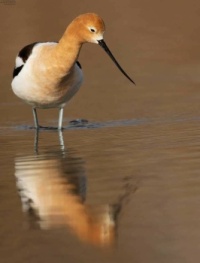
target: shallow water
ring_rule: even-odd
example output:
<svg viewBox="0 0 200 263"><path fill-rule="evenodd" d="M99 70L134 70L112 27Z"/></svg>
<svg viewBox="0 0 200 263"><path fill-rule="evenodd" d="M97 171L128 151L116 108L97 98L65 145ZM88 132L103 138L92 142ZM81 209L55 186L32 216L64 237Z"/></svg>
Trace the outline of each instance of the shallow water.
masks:
<svg viewBox="0 0 200 263"><path fill-rule="evenodd" d="M68 6L64 0L56 4L52 1L19 1L14 5L0 4L1 23L0 27L1 45L0 53L1 57L0 136L1 147L0 154L0 258L2 263L45 262L121 262L184 263L198 262L200 255L200 211L199 207L200 197L200 117L199 102L200 98L199 79L200 62L199 51L199 2L194 0L190 1L175 1L171 4L153 0L113 2L112 0L97 3L87 0L87 4L74 1ZM136 83L135 88L122 76L96 45L85 45L79 59L83 67L85 78L84 86L65 109L64 130L60 133L53 129L42 129L38 134L34 131L31 109L14 96L10 88L11 76L15 55L23 45L40 40L58 40L66 26L77 14L87 12L92 10L100 14L105 20L107 27L105 37L107 44L119 61ZM57 127L57 110L39 110L39 124L50 127ZM84 119L89 121L84 123L69 123L75 119Z"/></svg>

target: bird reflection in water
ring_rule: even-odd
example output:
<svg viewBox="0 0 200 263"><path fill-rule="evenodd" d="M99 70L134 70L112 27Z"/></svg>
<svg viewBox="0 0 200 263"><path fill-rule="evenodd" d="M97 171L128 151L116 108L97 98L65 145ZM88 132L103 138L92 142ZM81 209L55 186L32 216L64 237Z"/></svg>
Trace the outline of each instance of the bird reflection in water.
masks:
<svg viewBox="0 0 200 263"><path fill-rule="evenodd" d="M38 134L36 134L35 144L36 154L31 156L24 156L15 158L15 174L17 181L17 186L21 200L23 210L42 229L48 229L67 226L80 240L99 245L108 245L113 244L116 234L116 220L119 209L114 209L114 206L108 204L95 207L95 209L85 203L86 193L86 187L87 183L83 160L74 156L75 154L68 150L64 151L64 142L62 138L62 133L60 133L60 143L62 150L51 152L38 153Z"/></svg>

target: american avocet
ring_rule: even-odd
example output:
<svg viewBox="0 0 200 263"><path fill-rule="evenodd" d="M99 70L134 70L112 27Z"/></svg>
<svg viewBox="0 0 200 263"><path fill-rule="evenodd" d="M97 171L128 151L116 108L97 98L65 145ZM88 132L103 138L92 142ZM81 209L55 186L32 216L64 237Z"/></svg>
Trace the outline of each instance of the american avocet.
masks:
<svg viewBox="0 0 200 263"><path fill-rule="evenodd" d="M112 54L103 40L103 36L105 29L105 25L101 17L93 13L88 13L79 16L72 21L66 30L58 43L54 42L37 42L26 46L21 50L16 58L15 68L13 74L12 89L17 96L32 106L35 126L36 130L40 127L38 121L36 109L39 108L45 109L50 108L59 108L59 112L58 129L62 129L63 109L67 102L71 99L81 86L83 78L83 74L79 63L77 60L82 44L87 42L99 44L104 49L124 75L133 83L134 82L121 67Z"/></svg>

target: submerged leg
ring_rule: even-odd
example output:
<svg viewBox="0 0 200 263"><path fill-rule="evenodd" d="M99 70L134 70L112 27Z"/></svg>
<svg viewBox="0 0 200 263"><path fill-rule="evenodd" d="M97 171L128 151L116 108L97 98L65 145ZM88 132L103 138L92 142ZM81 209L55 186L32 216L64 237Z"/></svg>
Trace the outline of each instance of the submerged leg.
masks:
<svg viewBox="0 0 200 263"><path fill-rule="evenodd" d="M34 121L35 127L37 129L39 129L39 125L38 120L36 108L32 108Z"/></svg>
<svg viewBox="0 0 200 263"><path fill-rule="evenodd" d="M58 130L61 130L62 128L63 117L63 113L64 109L62 108L60 108L59 111L59 115L58 126Z"/></svg>

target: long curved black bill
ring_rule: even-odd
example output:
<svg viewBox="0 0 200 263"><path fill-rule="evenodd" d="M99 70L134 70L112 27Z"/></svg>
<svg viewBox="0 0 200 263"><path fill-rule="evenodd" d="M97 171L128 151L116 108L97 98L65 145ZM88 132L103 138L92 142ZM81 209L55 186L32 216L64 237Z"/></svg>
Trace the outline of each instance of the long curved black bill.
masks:
<svg viewBox="0 0 200 263"><path fill-rule="evenodd" d="M136 83L127 75L127 74L122 68L117 61L107 46L103 39L102 40L98 40L99 45L103 48L110 57L121 72L134 84Z"/></svg>

